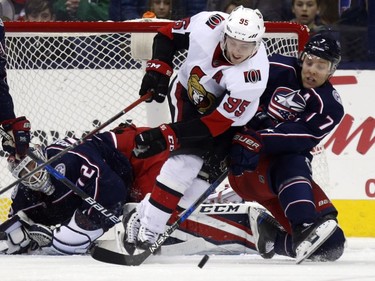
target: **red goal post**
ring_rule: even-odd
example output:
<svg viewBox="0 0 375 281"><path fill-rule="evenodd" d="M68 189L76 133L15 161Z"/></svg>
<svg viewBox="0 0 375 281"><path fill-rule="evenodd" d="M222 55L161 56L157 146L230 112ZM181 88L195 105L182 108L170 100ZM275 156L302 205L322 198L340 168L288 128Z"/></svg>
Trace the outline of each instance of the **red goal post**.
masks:
<svg viewBox="0 0 375 281"><path fill-rule="evenodd" d="M129 21L119 22L5 22L7 56L8 62L8 81L15 106L16 116L26 115L32 123L32 142L47 145L57 139L67 135L81 137L85 132L92 131L97 124L107 120L136 99L144 71L144 61L132 55L143 48L151 48L151 40L140 40L143 35L154 33L167 23L158 21ZM266 22L265 42L269 54L278 53L294 56L302 49L308 38L307 27L298 24L287 22ZM127 119L132 119L137 126L155 126L169 117L166 105L150 104L143 103L134 109L108 129ZM6 156L2 151L0 155L1 175L0 189L14 181L6 167ZM0 195L0 221L5 219L10 201L9 194ZM174 62L176 70L186 56L186 52L180 52L175 58Z"/></svg>

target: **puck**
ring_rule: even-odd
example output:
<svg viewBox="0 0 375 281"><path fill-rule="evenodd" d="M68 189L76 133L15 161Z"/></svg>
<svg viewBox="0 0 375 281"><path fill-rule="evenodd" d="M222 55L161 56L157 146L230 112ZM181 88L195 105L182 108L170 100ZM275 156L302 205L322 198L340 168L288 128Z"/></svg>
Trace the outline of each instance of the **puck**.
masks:
<svg viewBox="0 0 375 281"><path fill-rule="evenodd" d="M206 253L206 256L205 254L199 263L198 266L199 268L203 268L203 267L207 262L209 258L209 257Z"/></svg>

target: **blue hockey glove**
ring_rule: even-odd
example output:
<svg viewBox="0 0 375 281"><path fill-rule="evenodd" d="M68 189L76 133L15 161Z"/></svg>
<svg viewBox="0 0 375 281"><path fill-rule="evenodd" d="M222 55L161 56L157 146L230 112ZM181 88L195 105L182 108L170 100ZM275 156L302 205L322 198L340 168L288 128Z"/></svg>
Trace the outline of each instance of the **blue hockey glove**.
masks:
<svg viewBox="0 0 375 281"><path fill-rule="evenodd" d="M233 138L232 142L232 146L230 152L230 170L234 176L238 176L242 175L246 171L254 171L258 165L259 159L259 153L261 152L262 146L261 136L257 132L253 130L248 128L244 128L241 132L237 133Z"/></svg>

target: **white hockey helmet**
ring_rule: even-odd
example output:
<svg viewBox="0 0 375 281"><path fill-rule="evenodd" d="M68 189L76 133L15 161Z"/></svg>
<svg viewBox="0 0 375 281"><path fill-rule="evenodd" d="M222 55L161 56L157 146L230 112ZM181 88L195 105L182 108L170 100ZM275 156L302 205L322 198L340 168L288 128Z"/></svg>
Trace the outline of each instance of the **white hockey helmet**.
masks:
<svg viewBox="0 0 375 281"><path fill-rule="evenodd" d="M23 185L35 191L43 192L48 195L51 195L55 189L51 182L50 177L48 173L45 169L43 169L21 181ZM37 164L31 157L27 156L20 161L10 158L8 160L8 167L14 177L17 179L21 178L33 170L37 167ZM47 160L43 150L40 146L33 147L35 148L30 148L32 152L40 159L44 161Z"/></svg>
<svg viewBox="0 0 375 281"><path fill-rule="evenodd" d="M235 39L247 42L254 42L259 45L265 32L265 29L263 17L261 13L258 9L253 10L253 9L242 7L244 6L240 5L233 10L230 14L225 23L224 34L229 36Z"/></svg>

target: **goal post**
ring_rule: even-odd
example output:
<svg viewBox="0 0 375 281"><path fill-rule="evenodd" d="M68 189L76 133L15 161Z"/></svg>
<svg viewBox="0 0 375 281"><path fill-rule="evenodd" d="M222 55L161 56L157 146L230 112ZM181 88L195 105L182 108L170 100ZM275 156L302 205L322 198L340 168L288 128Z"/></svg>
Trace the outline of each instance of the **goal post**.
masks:
<svg viewBox="0 0 375 281"><path fill-rule="evenodd" d="M5 22L6 40L6 48L8 63L7 77L17 116L25 115L31 121L32 131L32 142L47 145L57 139L67 136L75 136L79 138L84 134L93 130L95 126L107 120L121 109L138 98L138 93L144 72L144 58L133 57L132 48L151 48L152 41L146 40L142 43L134 44L136 39L133 35L140 37L144 34L156 33L157 29L169 23L158 21L129 21L125 22ZM307 27L295 23L285 22L266 22L265 42L268 54L279 53L296 57L308 39ZM168 122L169 114L166 104L150 104L144 103L135 108L107 130L130 118L138 126L155 126L163 122ZM6 156L1 150L0 155L1 175L0 189L14 181L7 169ZM0 195L0 221L5 219L8 206L4 207L9 201L10 194ZM180 52L175 57L174 62L176 73L187 52Z"/></svg>

